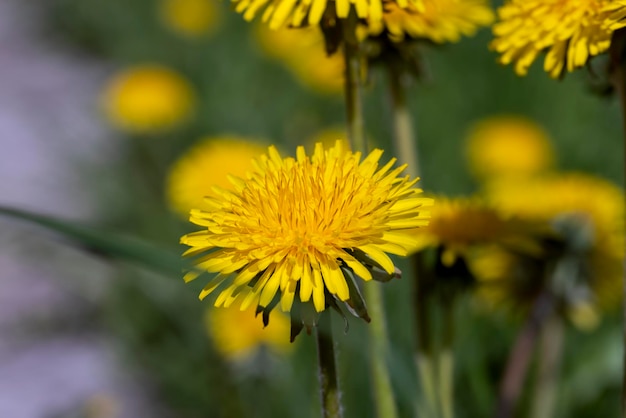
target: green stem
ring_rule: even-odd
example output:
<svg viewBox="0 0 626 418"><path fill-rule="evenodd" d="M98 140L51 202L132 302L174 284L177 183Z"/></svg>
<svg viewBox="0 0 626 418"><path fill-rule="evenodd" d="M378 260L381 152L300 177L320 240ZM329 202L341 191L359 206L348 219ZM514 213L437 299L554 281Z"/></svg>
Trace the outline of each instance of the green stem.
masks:
<svg viewBox="0 0 626 418"><path fill-rule="evenodd" d="M537 418L550 418L554 416L554 409L555 405L559 366L562 354L564 333L562 319L553 314L546 322L542 330L540 338L538 373L533 402L532 417Z"/></svg>
<svg viewBox="0 0 626 418"><path fill-rule="evenodd" d="M370 334L371 338L370 343L370 365L372 373L376 401L377 415L380 418L392 418L397 417L397 412L390 378L387 367L388 337L386 326L384 307L382 297L382 284L377 282L372 281L365 286L365 293L368 305L368 311L372 320L369 326Z"/></svg>
<svg viewBox="0 0 626 418"><path fill-rule="evenodd" d="M618 94L620 100L624 139L623 149L624 155L624 181L626 181L626 29L621 29L614 32L612 38L609 52L611 61L611 77L614 87ZM626 350L624 350L623 358L622 405L622 416L626 418ZM626 347L626 274L624 274L623 285L623 346Z"/></svg>
<svg viewBox="0 0 626 418"><path fill-rule="evenodd" d="M501 381L499 397L494 418L509 418L514 416L515 407L522 391L531 357L540 331L547 317L550 316L554 309L554 303L553 296L545 290L537 299L534 304L528 319L524 327L520 332L510 353L505 372Z"/></svg>
<svg viewBox="0 0 626 418"><path fill-rule="evenodd" d="M364 133L363 108L361 98L361 72L359 52L359 43L356 37L357 16L353 7L348 17L342 23L342 27L345 68L345 99L347 123L348 137L353 151L358 152L366 153L368 149Z"/></svg>
<svg viewBox="0 0 626 418"><path fill-rule="evenodd" d="M393 140L394 152L402 164L409 164L405 172L412 177L418 177L420 174L420 166L417 151L417 140L413 126L413 121L407 104L403 82L403 74L393 62L388 62L387 66L389 82L389 89L391 98L393 125Z"/></svg>
<svg viewBox="0 0 626 418"><path fill-rule="evenodd" d="M318 353L319 376L322 411L323 418L339 418L343 417L343 412L341 406L337 375L335 362L334 345L332 332L330 312L321 315L316 330Z"/></svg>
<svg viewBox="0 0 626 418"><path fill-rule="evenodd" d="M370 333L370 365L372 376L377 414L379 418L397 418L397 412L390 378L387 366L388 339L381 284L377 282L371 282L366 285L364 290L371 322L368 328ZM360 80L361 76L359 50L359 43L356 37L357 16L353 7L347 19L341 21L342 29L345 64L345 95L348 137L353 151L367 154L367 145L364 133L363 108L361 98Z"/></svg>
<svg viewBox="0 0 626 418"><path fill-rule="evenodd" d="M454 314L455 298L453 295L451 298L439 298L439 306L443 314L444 332L441 349L438 354L438 371L439 397L441 418L454 418L454 352L453 348L454 342Z"/></svg>
<svg viewBox="0 0 626 418"><path fill-rule="evenodd" d="M417 338L417 343L416 364L426 404L423 408L418 408L421 412L420 416L437 417L436 374L436 367L434 358L430 317L429 310L429 303L432 287L431 278L426 269L424 258L422 253L417 253L412 256L413 268L415 275L414 292L413 297L415 313L415 334Z"/></svg>

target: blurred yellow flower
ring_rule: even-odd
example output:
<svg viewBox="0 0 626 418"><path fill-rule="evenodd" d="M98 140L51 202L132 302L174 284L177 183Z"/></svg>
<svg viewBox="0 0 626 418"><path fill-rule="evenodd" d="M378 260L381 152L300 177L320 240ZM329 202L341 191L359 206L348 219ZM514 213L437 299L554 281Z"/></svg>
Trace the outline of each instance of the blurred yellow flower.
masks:
<svg viewBox="0 0 626 418"><path fill-rule="evenodd" d="M235 191L220 191L218 198L208 199L210 210L192 210L191 221L206 229L182 237L180 242L191 247L184 255L194 257L199 270L219 274L205 286L200 295L201 300L223 284L214 305L229 307L236 301L243 311L253 306L263 310L279 302L283 311L290 311L295 298L318 312L324 311L329 303L353 301L358 292L351 278L352 273L366 281L373 279L372 268L378 268L392 276L396 268L387 253L406 255L407 249L415 245L415 237L408 230L428 224L429 213L423 208L433 202L420 196L421 190L414 187L418 179L410 180L408 176L399 177L405 166L392 169L395 159L379 168L378 163L383 151L377 149L361 160L362 154L345 151L340 140L333 147L326 150L318 143L312 156L307 156L303 147L298 147L295 158L282 158L274 146L269 148L268 154L255 161L255 171L243 179L231 177ZM184 278L188 282L198 277L199 271L190 271Z"/></svg>
<svg viewBox="0 0 626 418"><path fill-rule="evenodd" d="M400 7L398 3L389 2L385 4L382 20L373 20L368 23L370 35L379 35L386 29L388 36L394 41L402 41L405 37L427 39L437 43L458 42L462 36L473 36L481 26L488 26L494 19L494 14L487 0L423 0L422 5L419 9L410 3L407 7Z"/></svg>
<svg viewBox="0 0 626 418"><path fill-rule="evenodd" d="M502 218L499 213L485 202L477 197L469 198L464 197L450 198L436 195L434 208L428 225L415 230L415 245L410 251L419 251L429 247L439 247L441 251L441 261L444 266L450 267L456 262L457 258L465 258L468 251L477 245L488 245L496 243L515 243L520 246L524 240L518 237L519 228L516 222Z"/></svg>
<svg viewBox="0 0 626 418"><path fill-rule="evenodd" d="M110 80L103 93L103 106L106 115L112 123L120 128L133 132L147 133L165 130L178 124L190 116L194 106L194 95L190 83L180 75L170 69L157 65L144 65L129 68L117 74Z"/></svg>
<svg viewBox="0 0 626 418"><path fill-rule="evenodd" d="M569 257L568 265L573 267L566 278L560 277L557 282L550 282L550 290L555 293L570 319L581 327L590 327L595 323L594 316L598 306L608 308L616 306L621 299L624 249L624 200L622 191L616 186L604 180L583 174L569 173L529 178L508 178L494 181L486 187L486 193L491 202L506 215L543 225L545 253L531 255L506 251L502 248L492 248L473 255L471 268L481 283L479 294L487 301L494 305L505 304L521 307L528 306L543 290L552 277L546 277L546 269L556 261L549 257ZM555 242L562 242L561 246L556 246Z"/></svg>
<svg viewBox="0 0 626 418"><path fill-rule="evenodd" d="M161 19L167 27L176 32L185 36L192 37L196 37L207 34L215 30L219 21L219 9L216 0L160 0L159 12Z"/></svg>
<svg viewBox="0 0 626 418"><path fill-rule="evenodd" d="M344 149L350 149L351 147L349 142L347 138L347 132L345 127L330 127L332 128L325 129L317 133L307 140L307 150L313 151L316 143L321 143L324 148L329 148L333 146L337 141L342 141Z"/></svg>
<svg viewBox="0 0 626 418"><path fill-rule="evenodd" d="M472 127L467 138L466 147L466 154L471 172L478 178L483 179L506 175L529 175L536 174L551 168L553 164L554 154L548 135L542 128L530 120L519 116L494 116L480 121Z"/></svg>
<svg viewBox="0 0 626 418"><path fill-rule="evenodd" d="M590 58L606 51L610 47L612 32L626 26L626 0L508 0L498 10L498 22L493 25L494 38L490 47L501 54L499 60L504 65L514 63L515 72L521 76L526 75L530 66L540 52L547 51L544 63L544 70L554 78L560 77L565 69L570 72L576 68L584 66Z"/></svg>
<svg viewBox="0 0 626 418"><path fill-rule="evenodd" d="M264 51L269 55L283 62L293 73L302 84L318 92L330 94L337 94L342 92L343 86L345 65L341 54L327 55L325 48L323 35L319 27L309 27L297 29L284 28L276 30L270 30L265 26L259 25L256 38Z"/></svg>
<svg viewBox="0 0 626 418"><path fill-rule="evenodd" d="M191 209L206 209L204 198L208 196L217 196L212 190L214 185L224 189L232 187L227 175L233 175L239 177L245 177L247 172L253 170L252 160L263 154L267 148L259 143L252 140L234 136L220 136L216 137L207 137L203 139L175 161L170 170L166 182L166 197L170 207L182 216L188 219Z"/></svg>
<svg viewBox="0 0 626 418"><path fill-rule="evenodd" d="M355 8L357 16L362 19L367 18L373 22L381 20L383 13L383 3L386 5L392 2L396 3L401 7L413 6L418 9L422 9L422 0L231 0L235 5L235 10L239 13L243 13L244 20L251 21L259 11L263 10L262 21L268 23L271 29L276 29L287 26L298 27L312 25L318 25L322 20L324 14L330 12L330 15L343 19L347 18L351 7Z"/></svg>
<svg viewBox="0 0 626 418"><path fill-rule="evenodd" d="M578 216L590 223L596 243L600 243L603 238L607 240L608 247L603 249L620 258L624 250L623 240L624 236L624 203L623 194L619 187L605 180L582 173L555 173L529 178L506 178L496 179L486 185L485 190L486 196L495 207L506 215L532 221L550 224L564 216Z"/></svg>
<svg viewBox="0 0 626 418"><path fill-rule="evenodd" d="M251 307L244 311L232 306L228 308L208 308L204 317L207 329L217 351L226 358L234 360L240 360L248 357L261 347L266 347L280 353L288 352L292 347L290 343L290 322L289 317L277 311L272 311L270 315L271 319L265 327L259 316L255 315L255 310Z"/></svg>

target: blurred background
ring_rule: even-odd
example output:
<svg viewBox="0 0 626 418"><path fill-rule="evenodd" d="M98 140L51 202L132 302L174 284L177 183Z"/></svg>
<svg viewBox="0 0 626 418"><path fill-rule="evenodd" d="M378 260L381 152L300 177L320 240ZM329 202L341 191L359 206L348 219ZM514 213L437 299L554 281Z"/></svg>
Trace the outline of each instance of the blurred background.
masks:
<svg viewBox="0 0 626 418"><path fill-rule="evenodd" d="M323 56L319 33L299 41L289 35L268 33L257 22L247 23L222 0L1 0L0 13L0 205L51 216L128 237L137 237L173 254L181 253L180 236L195 229L184 216L195 198L193 179L221 181L224 170L247 170L240 158L259 154L269 144L277 144L284 154L293 153L296 145L340 139L344 120L340 62ZM95 417L314 417L319 415L314 338L304 335L288 345L288 328L277 318L271 334L241 342L227 332L245 328L249 319L216 318L196 296L203 283L183 284L182 275L155 271L89 251L58 234L24 222L0 218L0 418ZM555 82L536 64L525 79L496 64L496 55L487 48L492 35L487 27L455 44L422 47L424 77L406 92L417 132L423 189L436 194L469 195L479 189L479 178L472 172L468 142L478 123L508 117L539 130L557 170L586 172L623 187L623 147L617 101L608 94L601 72L582 70ZM619 311L604 311L600 323L586 330L567 325L555 417L618 417L621 388L621 340ZM456 411L458 418L490 416L508 351L524 319L480 310L472 294L466 294L456 308ZM419 382L413 364L413 321L409 303L410 280L398 280L385 287L391 345L391 371L401 416L411 416ZM347 417L374 417L363 342L367 325L351 318L347 334L338 315L335 320ZM365 85L367 136L391 158L391 115L384 71L371 67Z"/></svg>

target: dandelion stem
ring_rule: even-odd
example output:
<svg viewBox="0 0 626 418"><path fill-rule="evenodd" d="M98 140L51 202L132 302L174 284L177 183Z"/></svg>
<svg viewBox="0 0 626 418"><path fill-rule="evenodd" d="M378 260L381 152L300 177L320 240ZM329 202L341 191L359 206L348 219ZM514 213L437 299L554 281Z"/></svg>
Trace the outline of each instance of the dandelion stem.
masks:
<svg viewBox="0 0 626 418"><path fill-rule="evenodd" d="M514 345L510 353L505 372L501 383L498 403L496 409L495 418L511 418L514 414L514 408L521 393L532 354L538 337L545 320L552 312L554 308L553 296L545 290L537 299L534 304L531 312L525 325L518 335Z"/></svg>
<svg viewBox="0 0 626 418"><path fill-rule="evenodd" d="M626 29L621 29L613 33L610 50L609 52L611 61L611 77L614 87L618 94L620 101L624 134L624 142L623 146L624 158L624 181L626 181ZM622 416L626 418L626 350L624 350L623 358L622 405ZM623 274L624 279L623 290L623 346L626 347L626 274Z"/></svg>
<svg viewBox="0 0 626 418"><path fill-rule="evenodd" d="M439 306L442 310L444 331L442 346L438 354L438 373L439 395L441 418L453 418L454 414L454 352L453 348L454 342L454 308L456 299L453 294L450 298L439 298Z"/></svg>
<svg viewBox="0 0 626 418"><path fill-rule="evenodd" d="M322 409L322 416L325 418L341 418L343 414L340 401L340 394L336 369L335 360L334 345L332 333L331 320L329 313L324 314L326 315L321 315L316 330L318 353L320 392Z"/></svg>
<svg viewBox="0 0 626 418"><path fill-rule="evenodd" d="M554 416L554 410L559 367L563 345L563 323L561 319L553 314L546 322L541 332L541 340L539 350L539 358L537 382L533 399L533 412L531 416L535 418L550 418Z"/></svg>
<svg viewBox="0 0 626 418"><path fill-rule="evenodd" d="M411 177L417 177L420 175L418 154L417 153L417 140L413 126L414 124L409 111L405 94L405 88L403 75L397 64L390 60L387 65L389 84L389 89L391 98L393 125L393 140L394 150L401 163L408 164L406 171Z"/></svg>
<svg viewBox="0 0 626 418"><path fill-rule="evenodd" d="M368 328L370 333L370 365L372 376L377 414L378 418L396 418L397 412L391 382L387 366L388 339L381 283L371 281L365 286L364 291L371 322ZM363 109L361 99L360 79L361 75L359 51L359 43L356 36L357 16L353 6L347 19L342 21L342 29L345 65L345 95L348 137L353 151L367 153L367 145L364 132Z"/></svg>
<svg viewBox="0 0 626 418"><path fill-rule="evenodd" d="M360 84L361 73L359 51L359 43L356 37L356 32L357 16L353 7L347 19L344 19L342 28L345 66L345 97L348 137L353 151L367 153L367 147L364 132L363 110L361 98L361 82Z"/></svg>
<svg viewBox="0 0 626 418"><path fill-rule="evenodd" d="M423 253L416 253L412 258L415 276L414 293L413 297L416 321L415 324L416 328L415 333L417 337L417 344L416 363L421 384L426 403L426 410L422 413L429 417L437 417L436 372L431 334L429 307L430 296L432 293L432 278L428 273L424 261Z"/></svg>

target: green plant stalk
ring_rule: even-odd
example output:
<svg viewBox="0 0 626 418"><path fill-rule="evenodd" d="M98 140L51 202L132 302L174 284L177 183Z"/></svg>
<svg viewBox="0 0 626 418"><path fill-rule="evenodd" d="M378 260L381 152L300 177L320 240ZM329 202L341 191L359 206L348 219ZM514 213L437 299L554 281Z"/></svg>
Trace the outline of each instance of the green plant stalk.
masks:
<svg viewBox="0 0 626 418"><path fill-rule="evenodd" d="M436 365L434 357L434 351L432 339L431 322L429 310L429 303L431 291L431 278L427 273L422 253L417 253L412 256L413 269L415 274L414 281L414 292L412 300L414 304L415 318L415 334L417 338L416 347L416 364L425 400L426 405L418 409L428 417L438 417L437 382Z"/></svg>
<svg viewBox="0 0 626 418"><path fill-rule="evenodd" d="M343 417L343 412L340 400L340 393L336 369L334 347L332 332L330 312L326 312L320 316L316 331L318 354L319 377L322 414L323 418L339 418Z"/></svg>
<svg viewBox="0 0 626 418"><path fill-rule="evenodd" d="M394 62L388 62L387 66L392 109L393 129L393 142L394 152L401 164L408 164L405 172L413 178L420 176L420 167L417 149L417 139L414 127L414 123L409 110L405 94L406 87L403 83L402 73Z"/></svg>
<svg viewBox="0 0 626 418"><path fill-rule="evenodd" d="M610 58L610 75L613 86L619 97L620 103L624 137L624 143L623 147L624 157L624 178L626 182L626 29L621 29L614 32L611 40L611 44L609 52ZM623 358L622 383L622 417L626 418L626 350L624 350ZM626 271L623 275L623 346L626 347Z"/></svg>
<svg viewBox="0 0 626 418"><path fill-rule="evenodd" d="M536 300L529 315L527 322L519 333L509 355L505 371L501 381L498 401L494 417L497 418L509 418L513 417L516 404L521 394L532 355L539 335L542 327L546 319L551 315L554 310L554 298L548 291L544 291Z"/></svg>
<svg viewBox="0 0 626 418"><path fill-rule="evenodd" d="M353 7L347 19L342 21L343 48L345 67L345 80L344 87L348 138L353 151L366 154L368 150L364 132L363 108L361 97L361 67L359 53L359 43L356 37L357 16Z"/></svg>
<svg viewBox="0 0 626 418"><path fill-rule="evenodd" d="M546 322L541 332L540 338L538 372L533 399L532 412L531 416L535 418L550 418L554 416L554 412L558 380L559 370L563 348L564 332L562 319L553 314Z"/></svg>
<svg viewBox="0 0 626 418"><path fill-rule="evenodd" d="M443 312L444 330L444 334L441 348L438 353L437 357L440 412L441 418L454 418L454 351L453 347L454 341L454 308L456 299L454 296L445 300L439 297L439 306Z"/></svg>
<svg viewBox="0 0 626 418"><path fill-rule="evenodd" d="M370 333L369 356L377 414L378 418L393 418L398 417L390 378L387 366L388 350L388 339L381 284L373 281L364 286L364 291L371 322L368 328ZM356 37L357 16L353 7L347 19L342 21L342 30L345 66L345 95L348 137L353 151L367 154L368 149L364 133L363 108L361 100L359 43Z"/></svg>
<svg viewBox="0 0 626 418"><path fill-rule="evenodd" d="M416 357L416 364L425 400L427 405L419 409L429 416L438 416L438 403L441 402L441 410L452 411L452 398L448 399L447 395L452 396L452 390L441 392L438 400L437 389L451 388L451 376L441 375L453 372L453 360L449 353L442 353L439 366L435 360L431 341L430 318L428 304L428 286L425 282L426 276L422 259L422 255L418 253L413 256L413 267L415 292L413 298L416 321L417 350ZM420 167L417 149L417 141L413 121L407 103L401 69L393 62L387 60L387 67L392 115L394 152L402 164L407 164L406 173L413 177L420 177Z"/></svg>

